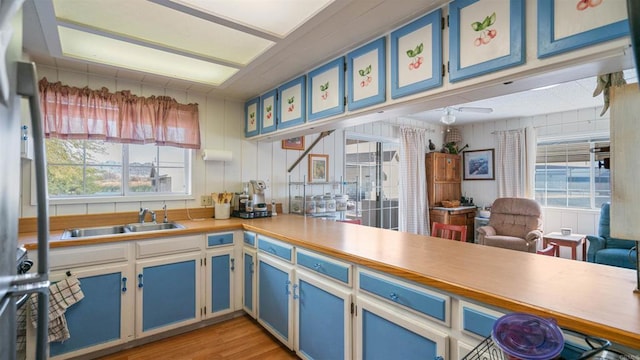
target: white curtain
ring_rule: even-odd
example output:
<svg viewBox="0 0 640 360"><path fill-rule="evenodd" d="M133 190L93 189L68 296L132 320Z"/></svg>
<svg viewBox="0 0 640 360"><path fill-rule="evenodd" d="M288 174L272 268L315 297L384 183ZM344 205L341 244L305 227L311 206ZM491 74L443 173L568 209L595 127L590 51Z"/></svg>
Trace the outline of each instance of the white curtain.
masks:
<svg viewBox="0 0 640 360"><path fill-rule="evenodd" d="M498 197L514 197L529 198L533 199L535 196L535 172L536 150L536 134L533 126L522 129L496 132L497 147L495 160Z"/></svg>
<svg viewBox="0 0 640 360"><path fill-rule="evenodd" d="M411 233L429 235L429 217L427 203L427 195L425 167L425 150L428 144L426 129L403 128L400 129L401 136L400 143L400 164L399 213L399 230Z"/></svg>

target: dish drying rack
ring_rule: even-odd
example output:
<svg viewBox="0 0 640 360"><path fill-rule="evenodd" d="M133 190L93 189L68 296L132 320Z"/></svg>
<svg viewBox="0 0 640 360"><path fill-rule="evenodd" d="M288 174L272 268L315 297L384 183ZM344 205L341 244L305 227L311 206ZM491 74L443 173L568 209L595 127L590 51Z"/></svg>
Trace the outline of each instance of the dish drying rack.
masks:
<svg viewBox="0 0 640 360"><path fill-rule="evenodd" d="M563 333L573 337L569 342L565 336L565 347L558 360L570 360L599 359L598 354L602 354L606 350L609 356L615 353L616 359L623 360L638 360L640 358L633 355L629 355L610 348L611 342L608 340L587 335L574 331L566 329L562 329ZM491 336L488 336L462 359L465 360L507 360L499 346L493 340ZM575 338L582 338L584 342L584 346L573 343ZM610 360L610 357L605 358Z"/></svg>

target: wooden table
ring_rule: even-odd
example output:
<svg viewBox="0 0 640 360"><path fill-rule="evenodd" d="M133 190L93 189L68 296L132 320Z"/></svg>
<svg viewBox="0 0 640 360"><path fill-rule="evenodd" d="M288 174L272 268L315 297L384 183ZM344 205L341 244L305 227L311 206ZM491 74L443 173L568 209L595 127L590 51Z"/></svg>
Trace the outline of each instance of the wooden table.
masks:
<svg viewBox="0 0 640 360"><path fill-rule="evenodd" d="M586 235L581 234L577 234L563 235L559 232L551 232L543 236L543 244L542 249L546 248L550 242L554 242L560 246L564 246L571 247L572 255L572 260L577 260L577 246L580 245L582 246L582 261L586 261Z"/></svg>

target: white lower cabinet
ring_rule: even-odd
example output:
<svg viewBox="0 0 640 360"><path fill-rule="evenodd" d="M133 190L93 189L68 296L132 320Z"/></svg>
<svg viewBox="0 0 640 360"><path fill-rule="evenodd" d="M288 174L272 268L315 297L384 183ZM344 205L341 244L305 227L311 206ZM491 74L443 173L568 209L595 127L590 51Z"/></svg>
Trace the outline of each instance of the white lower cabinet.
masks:
<svg viewBox="0 0 640 360"><path fill-rule="evenodd" d="M233 246L228 246L220 249L210 250L206 251L205 272L205 318L211 318L226 314L235 310L235 275L237 271L236 261Z"/></svg>
<svg viewBox="0 0 640 360"><path fill-rule="evenodd" d="M352 289L348 286L350 282L351 266L307 251L295 249L289 245L260 235L258 239L257 269L258 273L257 302L258 321L286 346L295 351L302 359L352 359ZM255 255L245 249L245 264L249 264ZM245 268L245 287L250 280L246 276L249 270ZM293 265L294 260L301 262Z"/></svg>
<svg viewBox="0 0 640 360"><path fill-rule="evenodd" d="M255 319L257 315L257 272L256 274L257 257L256 250L244 245L242 257L243 258L242 287L242 307L245 312Z"/></svg>
<svg viewBox="0 0 640 360"><path fill-rule="evenodd" d="M202 253L190 253L172 256L166 256L136 262L136 337L148 336L197 322L201 320L200 302L201 276L200 278Z"/></svg>
<svg viewBox="0 0 640 360"><path fill-rule="evenodd" d="M448 346L449 338L448 334L429 326L423 321L398 308L389 305L364 295L359 294L357 298L356 335L356 359L401 359L405 360L420 359L439 360L448 359Z"/></svg>
<svg viewBox="0 0 640 360"><path fill-rule="evenodd" d="M295 334L294 349L299 356L304 359L350 359L352 352L352 325L351 315L352 293L351 289L336 284L330 280L326 280L298 268L295 275L296 279L293 289L295 320Z"/></svg>
<svg viewBox="0 0 640 360"><path fill-rule="evenodd" d="M52 272L50 276L51 283L55 283L67 277L67 272L79 279L84 298L66 309L65 316L71 338L63 342L50 342L50 356L54 359L65 359L78 356L124 343L133 337L133 321L132 312L135 292L132 269L128 263L119 263L77 268L69 268L65 270Z"/></svg>
<svg viewBox="0 0 640 360"><path fill-rule="evenodd" d="M293 286L293 265L267 255L258 254L258 304L257 315L258 322L262 325L278 339L290 349L293 349L293 298L292 294Z"/></svg>
<svg viewBox="0 0 640 360"><path fill-rule="evenodd" d="M204 308L203 310L204 318L208 319L230 313L241 308L239 299L241 291L239 285L242 264L238 256L240 253L240 232L221 232L221 233L206 234L206 245L207 249L204 264L205 281L204 292ZM234 237L238 237L238 241L234 241Z"/></svg>

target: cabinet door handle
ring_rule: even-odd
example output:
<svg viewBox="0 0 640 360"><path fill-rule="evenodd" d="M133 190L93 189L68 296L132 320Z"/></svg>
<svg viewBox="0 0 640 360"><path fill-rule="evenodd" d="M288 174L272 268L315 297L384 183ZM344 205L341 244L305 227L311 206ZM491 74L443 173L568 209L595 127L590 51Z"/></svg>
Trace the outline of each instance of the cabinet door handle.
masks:
<svg viewBox="0 0 640 360"><path fill-rule="evenodd" d="M392 294L391 292L389 296L393 301L397 301L399 297L396 293L392 292Z"/></svg>
<svg viewBox="0 0 640 360"><path fill-rule="evenodd" d="M126 282L127 284L127 279L128 278L124 277L122 279L122 291L123 293L127 291Z"/></svg>
<svg viewBox="0 0 640 360"><path fill-rule="evenodd" d="M291 294L290 289L289 291L289 286L291 283L290 279L289 281L288 279L285 284L285 293L287 296Z"/></svg>
<svg viewBox="0 0 640 360"><path fill-rule="evenodd" d="M297 288L298 290L298 286L299 285L295 284L293 286L293 298L295 299L299 299L299 295L297 294L296 293Z"/></svg>
<svg viewBox="0 0 640 360"><path fill-rule="evenodd" d="M235 269L235 259L233 258L230 259L231 265L231 271L234 271Z"/></svg>
<svg viewBox="0 0 640 360"><path fill-rule="evenodd" d="M139 281L138 286L139 288L143 288L143 274L138 274L138 283Z"/></svg>
<svg viewBox="0 0 640 360"><path fill-rule="evenodd" d="M321 270L322 266L320 263L315 263L313 266L314 269L319 272Z"/></svg>
<svg viewBox="0 0 640 360"><path fill-rule="evenodd" d="M254 269L255 262L254 264L253 260L250 264L250 272L253 274L255 270Z"/></svg>
<svg viewBox="0 0 640 360"><path fill-rule="evenodd" d="M275 248L270 246L267 250L269 251L267 252L270 252L276 255L277 255L277 252Z"/></svg>

